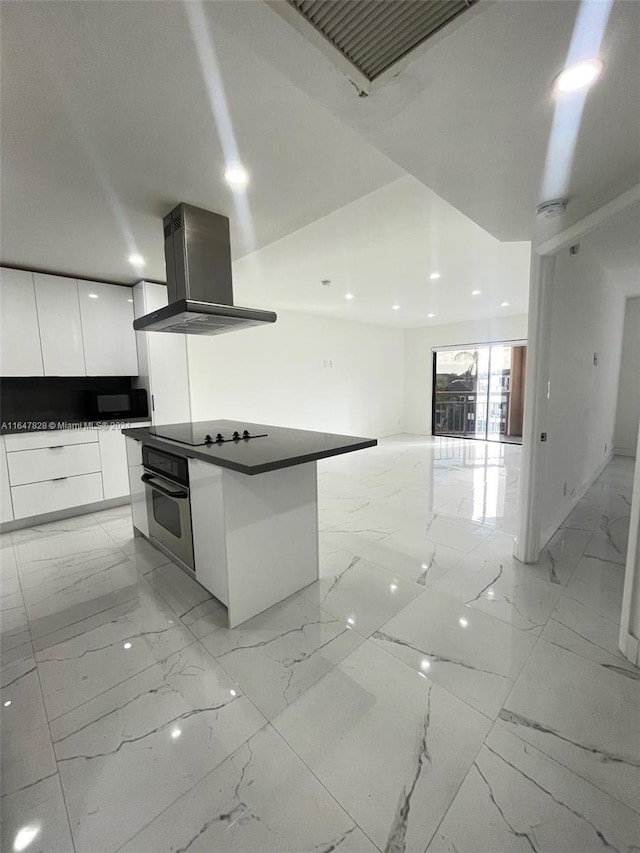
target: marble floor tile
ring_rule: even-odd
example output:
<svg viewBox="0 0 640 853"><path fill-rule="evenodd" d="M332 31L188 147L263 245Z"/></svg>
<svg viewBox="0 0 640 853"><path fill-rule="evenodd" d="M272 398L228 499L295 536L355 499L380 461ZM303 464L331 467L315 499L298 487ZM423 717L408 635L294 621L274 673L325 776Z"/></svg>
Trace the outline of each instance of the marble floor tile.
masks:
<svg viewBox="0 0 640 853"><path fill-rule="evenodd" d="M203 638L202 643L230 675L235 679L264 715L270 720L274 717L364 641L363 637L342 619L334 617L300 596L296 595L260 614L233 630L221 629Z"/></svg>
<svg viewBox="0 0 640 853"><path fill-rule="evenodd" d="M56 773L22 791L4 796L0 802L0 808L2 812L2 848L3 853L25 850L29 853L73 853L73 844L59 777Z"/></svg>
<svg viewBox="0 0 640 853"><path fill-rule="evenodd" d="M581 656L608 669L615 670L621 674L626 673L627 677L634 678L640 681L640 670L628 661L617 648L618 627L610 623L611 627L610 635L605 642L607 644L600 644L588 638L586 634L581 634L558 621L555 613L548 621L541 635L542 639L552 644Z"/></svg>
<svg viewBox="0 0 640 853"><path fill-rule="evenodd" d="M194 643L53 722L52 735L77 853L106 853L117 849L205 776L262 727L266 721L240 689L214 661L200 644Z"/></svg>
<svg viewBox="0 0 640 853"><path fill-rule="evenodd" d="M422 853L458 789L491 725L487 718L373 644L367 641L277 717L272 723L309 768L380 850Z"/></svg>
<svg viewBox="0 0 640 853"><path fill-rule="evenodd" d="M549 620L548 627L551 623L560 624L564 630L566 639L566 632L572 633L578 641L590 643L612 654L618 654L619 622L601 616L591 607L575 598L562 594L558 600L557 606ZM573 649L571 645L560 643L564 647ZM555 630L550 626L549 631Z"/></svg>
<svg viewBox="0 0 640 853"><path fill-rule="evenodd" d="M78 563L97 554L114 548L114 543L102 528L89 515L60 522L11 532L16 558L22 579L26 582L31 572L38 572L69 560L73 563Z"/></svg>
<svg viewBox="0 0 640 853"><path fill-rule="evenodd" d="M93 560L88 558L79 571L42 581L38 584L24 589L25 605L32 637L41 637L66 626L136 597L141 579L131 561L115 548L108 556Z"/></svg>
<svg viewBox="0 0 640 853"><path fill-rule="evenodd" d="M626 673L596 663L541 639L526 663L498 718L502 725L597 787L634 809L640 811L640 739L639 734L640 680L628 677Z"/></svg>
<svg viewBox="0 0 640 853"><path fill-rule="evenodd" d="M425 538L431 542L467 552L473 549L494 532L494 527L441 516L437 515L425 528Z"/></svg>
<svg viewBox="0 0 640 853"><path fill-rule="evenodd" d="M2 795L28 790L56 772L56 767L43 698L31 644L27 643L10 650L2 649L0 673L0 707L1 723L0 727Z"/></svg>
<svg viewBox="0 0 640 853"><path fill-rule="evenodd" d="M464 557L457 566L434 584L433 590L460 600L471 608L482 611L515 627L538 634L555 608L562 586L549 580L549 569L543 565L531 566L522 564L510 556L491 553L491 544L482 550L476 549Z"/></svg>
<svg viewBox="0 0 640 853"><path fill-rule="evenodd" d="M624 567L620 565L585 555L580 561L575 571L563 593L563 597L572 599L577 603L585 606L592 614L618 624L620 620L624 579Z"/></svg>
<svg viewBox="0 0 640 853"><path fill-rule="evenodd" d="M624 566L626 561L627 537L629 524L626 520L612 524L605 522L598 530L594 531L585 551L584 555L619 564Z"/></svg>
<svg viewBox="0 0 640 853"><path fill-rule="evenodd" d="M354 628L363 636L368 636L423 592L422 587L373 564L354 556L348 564L334 575L322 578L301 591L300 595L308 601L337 617L344 623Z"/></svg>
<svg viewBox="0 0 640 853"><path fill-rule="evenodd" d="M425 588L432 586L435 582L458 564L465 554L464 551L431 542L423 538L413 535L392 534L378 543L370 543L359 550L360 556L369 561Z"/></svg>
<svg viewBox="0 0 640 853"><path fill-rule="evenodd" d="M194 642L194 637L153 589L140 580L136 597L74 624L67 629L43 637L38 645L36 657L48 715L51 720L93 698L108 689Z"/></svg>
<svg viewBox="0 0 640 853"><path fill-rule="evenodd" d="M145 573L155 568L172 563L169 559L142 536L131 537L128 541L116 543L120 549L131 561L141 573Z"/></svg>
<svg viewBox="0 0 640 853"><path fill-rule="evenodd" d="M396 616L374 633L370 639L418 672L426 674L429 679L488 716L495 719L535 643L534 636L450 598L430 590L406 607Z"/></svg>
<svg viewBox="0 0 640 853"><path fill-rule="evenodd" d="M630 512L633 460L614 458L557 532L535 566L523 566L512 555L517 530L521 447L423 436L394 436L365 452L319 461L320 581L230 632L225 609L132 528L129 505L0 535L1 696L2 732L2 852L31 839L26 853L178 853L345 853L438 853L576 853L638 851L640 673L617 650L625 546Z"/></svg>
<svg viewBox="0 0 640 853"><path fill-rule="evenodd" d="M186 626L197 639L201 639L217 630L221 628L228 628L228 617L226 608L214 598L210 598L193 607L184 614L181 618L182 623Z"/></svg>
<svg viewBox="0 0 640 853"><path fill-rule="evenodd" d="M146 572L144 577L156 590L196 638L201 639L216 630L228 627L228 618L226 608L219 602L203 587L172 562Z"/></svg>
<svg viewBox="0 0 640 853"><path fill-rule="evenodd" d="M266 726L123 847L121 853L188 851L192 853L250 853L331 853L378 853L375 847L270 726Z"/></svg>
<svg viewBox="0 0 640 853"><path fill-rule="evenodd" d="M3 606L0 612L0 647L5 650L20 646L31 641L31 635L26 611L21 593L12 592L3 598Z"/></svg>
<svg viewBox="0 0 640 853"><path fill-rule="evenodd" d="M634 851L640 838L640 815L615 800L518 738L496 726L489 734L453 803L428 848L428 853L524 853L601 853L605 851Z"/></svg>
<svg viewBox="0 0 640 853"><path fill-rule="evenodd" d="M179 618L183 618L204 602L212 599L212 595L202 586L190 577L181 569L172 562L164 566L153 569L145 573L145 578L158 592Z"/></svg>

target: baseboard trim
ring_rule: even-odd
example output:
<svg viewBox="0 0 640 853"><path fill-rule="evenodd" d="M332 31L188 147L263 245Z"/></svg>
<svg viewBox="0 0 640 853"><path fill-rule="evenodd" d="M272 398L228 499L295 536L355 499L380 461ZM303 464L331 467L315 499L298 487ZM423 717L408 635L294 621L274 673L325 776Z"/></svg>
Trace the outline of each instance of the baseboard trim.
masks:
<svg viewBox="0 0 640 853"><path fill-rule="evenodd" d="M48 523L67 519L93 513L112 508L125 505L130 503L130 498L128 495L78 507L74 507L49 513L28 517L6 522L0 524L0 533L4 533Z"/></svg>
<svg viewBox="0 0 640 853"><path fill-rule="evenodd" d="M574 509L612 460L614 455L614 451L610 451L599 466L595 470L592 474L578 489L567 507L563 507L541 534L541 542L540 549L544 548Z"/></svg>
<svg viewBox="0 0 640 853"><path fill-rule="evenodd" d="M635 458L636 454L636 448L624 448L614 447L613 454L619 456L631 457Z"/></svg>

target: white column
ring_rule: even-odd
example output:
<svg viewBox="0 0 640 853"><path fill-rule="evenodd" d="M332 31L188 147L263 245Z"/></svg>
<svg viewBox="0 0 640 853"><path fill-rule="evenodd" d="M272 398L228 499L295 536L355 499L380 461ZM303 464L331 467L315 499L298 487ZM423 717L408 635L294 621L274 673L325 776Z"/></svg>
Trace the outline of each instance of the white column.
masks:
<svg viewBox="0 0 640 853"><path fill-rule="evenodd" d="M636 665L640 665L640 430L639 428L636 456L628 545L619 640L619 647L624 656Z"/></svg>
<svg viewBox="0 0 640 853"><path fill-rule="evenodd" d="M541 441L541 434L545 431L547 418L552 304L555 257L540 255L532 248L529 306L528 341L521 476L520 493L520 527L514 550L517 559L525 563L534 563L538 560L541 544L541 498L546 444Z"/></svg>

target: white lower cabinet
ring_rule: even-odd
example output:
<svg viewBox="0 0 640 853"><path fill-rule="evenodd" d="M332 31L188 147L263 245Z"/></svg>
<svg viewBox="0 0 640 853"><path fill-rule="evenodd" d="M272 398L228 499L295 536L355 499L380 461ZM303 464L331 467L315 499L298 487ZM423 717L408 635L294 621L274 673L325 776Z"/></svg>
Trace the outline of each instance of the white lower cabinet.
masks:
<svg viewBox="0 0 640 853"><path fill-rule="evenodd" d="M5 449L5 440L3 436L0 436L0 523L12 521L14 518L9 479Z"/></svg>
<svg viewBox="0 0 640 853"><path fill-rule="evenodd" d="M100 473L92 473L87 475L74 476L17 486L11 489L15 520L49 513L103 501L102 478Z"/></svg>
<svg viewBox="0 0 640 853"><path fill-rule="evenodd" d="M141 478L144 472L142 461L142 443L132 438L126 437L126 448L132 517L134 527L146 536L150 536L147 517L146 494L146 488Z"/></svg>
<svg viewBox="0 0 640 853"><path fill-rule="evenodd" d="M101 467L100 450L97 442L67 446L56 446L38 449L10 452L7 456L10 484L16 486L92 473L100 473Z"/></svg>
<svg viewBox="0 0 640 853"><path fill-rule="evenodd" d="M112 500L125 503L129 496L131 469L127 461L127 442L121 430L129 424L121 423L113 429L108 425L67 430L56 430L0 436L0 450L1 522L5 523L76 508L81 511L86 506ZM146 525L146 503L143 510L140 495L144 501L144 487L140 480L142 473L141 444L132 440L136 450L132 464L135 469L133 479L136 502L134 524L144 533L148 533Z"/></svg>
<svg viewBox="0 0 640 853"><path fill-rule="evenodd" d="M119 429L112 429L106 428L98 431L103 487L105 500L127 496L129 492L129 481L125 437Z"/></svg>

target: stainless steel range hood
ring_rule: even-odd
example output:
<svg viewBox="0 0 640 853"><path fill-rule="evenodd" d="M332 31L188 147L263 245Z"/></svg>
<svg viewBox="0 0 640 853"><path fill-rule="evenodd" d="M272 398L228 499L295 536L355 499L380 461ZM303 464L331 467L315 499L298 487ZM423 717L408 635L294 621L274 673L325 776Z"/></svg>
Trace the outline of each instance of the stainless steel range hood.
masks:
<svg viewBox="0 0 640 853"><path fill-rule="evenodd" d="M165 256L169 305L135 320L134 329L140 331L157 331L204 335L213 335L277 321L275 312L234 306L233 301L229 224L227 217L181 203L164 218Z"/></svg>

